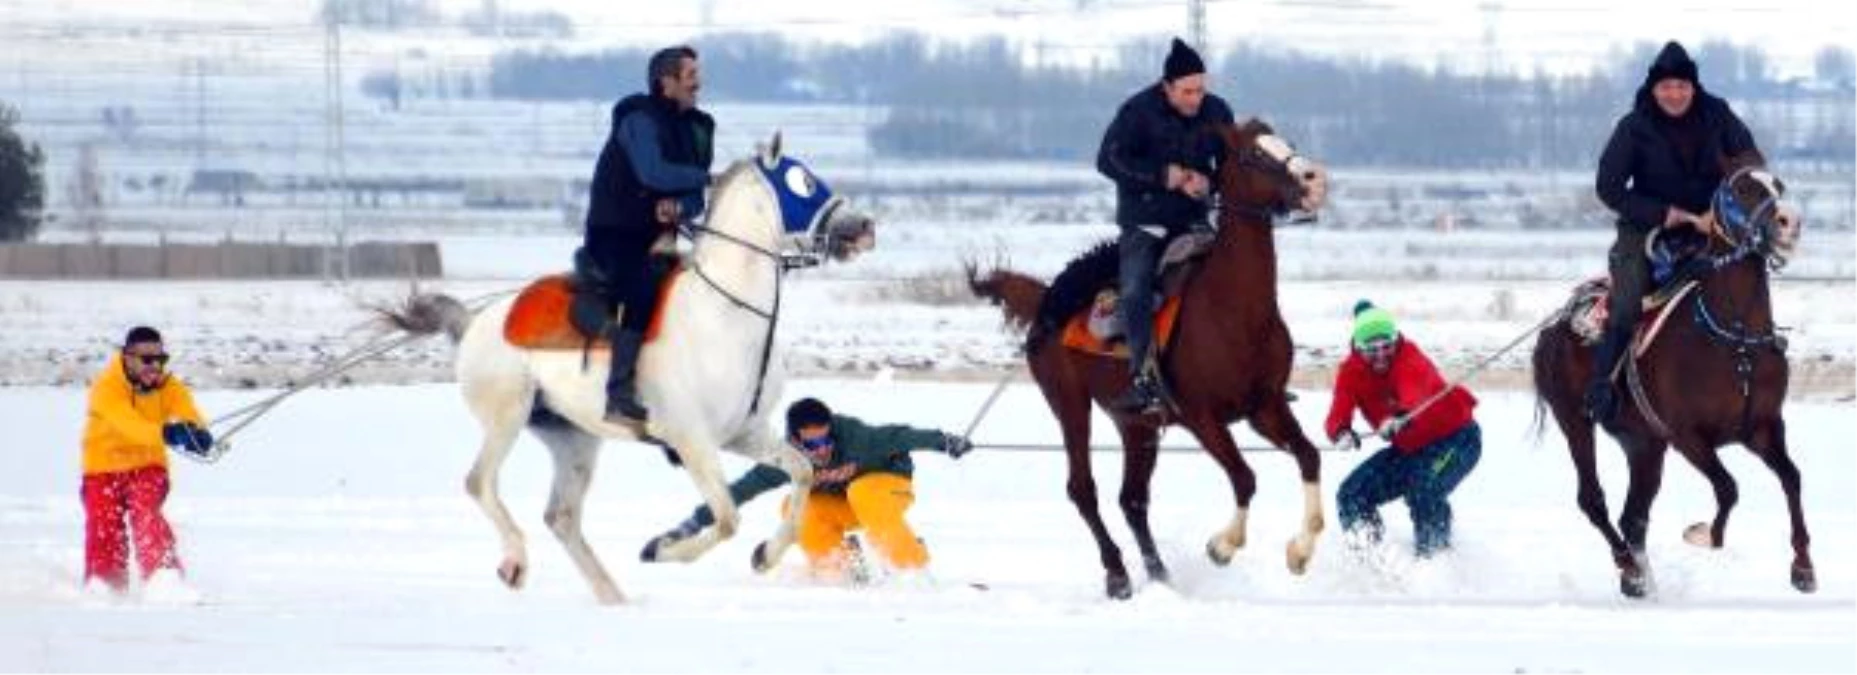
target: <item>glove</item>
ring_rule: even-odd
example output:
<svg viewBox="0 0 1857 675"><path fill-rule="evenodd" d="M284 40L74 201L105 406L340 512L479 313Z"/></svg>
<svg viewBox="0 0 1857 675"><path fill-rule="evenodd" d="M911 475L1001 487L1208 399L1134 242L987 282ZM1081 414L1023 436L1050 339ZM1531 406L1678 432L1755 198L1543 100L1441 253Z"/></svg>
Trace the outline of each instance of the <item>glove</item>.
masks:
<svg viewBox="0 0 1857 675"><path fill-rule="evenodd" d="M1341 431L1334 440L1334 450L1342 452L1351 452L1359 449L1361 445L1361 440L1359 434L1351 428L1346 428Z"/></svg>
<svg viewBox="0 0 1857 675"><path fill-rule="evenodd" d="M944 435L942 450L953 458L958 459L972 450L974 446L970 440L962 436L951 434Z"/></svg>
<svg viewBox="0 0 1857 675"><path fill-rule="evenodd" d="M181 447L187 442L188 436L187 424L178 422L172 422L162 426L162 434L163 444L168 447Z"/></svg>
<svg viewBox="0 0 1857 675"><path fill-rule="evenodd" d="M1409 421L1404 415L1395 415L1382 423L1375 433L1382 439L1390 442L1395 435L1405 428Z"/></svg>
<svg viewBox="0 0 1857 675"><path fill-rule="evenodd" d="M213 437L208 431L190 423L171 423L163 427L164 442L178 450L198 456L206 456L211 450L213 446Z"/></svg>

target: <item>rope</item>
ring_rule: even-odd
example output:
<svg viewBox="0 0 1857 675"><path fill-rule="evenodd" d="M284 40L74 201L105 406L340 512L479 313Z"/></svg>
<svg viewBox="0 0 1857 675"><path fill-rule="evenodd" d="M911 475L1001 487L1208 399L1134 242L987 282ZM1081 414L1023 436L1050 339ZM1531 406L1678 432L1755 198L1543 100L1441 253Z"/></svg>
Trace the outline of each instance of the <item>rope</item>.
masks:
<svg viewBox="0 0 1857 675"><path fill-rule="evenodd" d="M278 393L219 416L209 423L208 428L226 428L218 433L214 447L204 455L182 454L205 463L214 463L231 451L230 439L255 421L269 412L285 399L340 375L369 360L405 345L430 337L425 334L414 334L398 331L383 334L342 356L331 363L301 378L294 384ZM482 294L461 302L473 315L495 300L518 293L523 289L519 287Z"/></svg>
<svg viewBox="0 0 1857 675"><path fill-rule="evenodd" d="M1015 379L1021 369L1019 366L1014 366L995 386L966 428L962 436L971 442L973 433L986 416L1011 381Z"/></svg>
<svg viewBox="0 0 1857 675"><path fill-rule="evenodd" d="M1448 383L1446 387L1423 401L1413 409L1402 415L1403 419L1409 421L1488 368L1494 361L1512 350L1528 338L1538 333L1549 325L1565 317L1565 306L1556 309L1504 346L1475 364L1465 372Z"/></svg>

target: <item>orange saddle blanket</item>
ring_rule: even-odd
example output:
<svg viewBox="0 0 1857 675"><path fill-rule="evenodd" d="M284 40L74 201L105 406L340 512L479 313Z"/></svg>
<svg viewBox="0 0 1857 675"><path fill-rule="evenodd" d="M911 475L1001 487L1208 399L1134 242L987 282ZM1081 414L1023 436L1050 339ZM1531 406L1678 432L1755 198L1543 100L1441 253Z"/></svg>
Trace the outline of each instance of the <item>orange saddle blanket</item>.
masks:
<svg viewBox="0 0 1857 675"><path fill-rule="evenodd" d="M579 350L591 347L604 351L608 344L603 336L589 336L578 329L571 319L574 291L571 275L563 273L540 278L521 291L505 321L503 331L506 341L517 347L542 350L561 349ZM657 337L670 292L682 272L680 267L668 273L658 289L658 296L646 333L646 342L653 341Z"/></svg>
<svg viewBox="0 0 1857 675"><path fill-rule="evenodd" d="M1079 313L1066 323L1061 339L1064 347L1090 353L1124 359L1130 358L1125 341L1118 339L1105 340L1089 329L1090 310ZM1157 348L1164 348L1169 342L1177 321L1180 307L1179 296L1169 296L1155 314L1154 339Z"/></svg>

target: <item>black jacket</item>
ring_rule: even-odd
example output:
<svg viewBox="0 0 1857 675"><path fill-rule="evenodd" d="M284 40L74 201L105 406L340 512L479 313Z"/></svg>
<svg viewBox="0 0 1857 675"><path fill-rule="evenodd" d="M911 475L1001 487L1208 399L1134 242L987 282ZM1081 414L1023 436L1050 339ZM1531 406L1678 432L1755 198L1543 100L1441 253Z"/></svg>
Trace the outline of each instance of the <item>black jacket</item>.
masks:
<svg viewBox="0 0 1857 675"><path fill-rule="evenodd" d="M1208 92L1196 116L1185 118L1169 106L1159 82L1133 95L1122 105L1105 133L1097 160L1098 171L1117 184L1116 224L1124 226L1161 225L1175 231L1207 218L1209 204L1165 187L1165 166L1178 163L1212 177L1211 169L1222 145L1219 136L1213 132L1213 124L1233 124L1233 114L1224 100Z"/></svg>
<svg viewBox="0 0 1857 675"><path fill-rule="evenodd" d="M1649 78L1637 92L1633 109L1621 117L1600 158L1596 178L1596 190L1600 200L1619 215L1620 224L1643 231L1663 225L1667 208L1672 205L1698 215L1708 209L1710 196L1724 177L1719 160L1757 148L1750 132L1725 101L1697 87L1691 108L1680 118L1670 118L1657 105L1650 91L1655 82ZM1663 53L1651 72L1674 69L1678 64L1664 62L1687 58L1679 49Z"/></svg>
<svg viewBox="0 0 1857 675"><path fill-rule="evenodd" d="M656 200L667 197L687 198L693 195L700 199L713 156L714 119L697 108L681 112L673 100L636 93L618 102L612 110L612 128L599 156L591 185L586 224L588 249L600 260L621 240L649 242L660 229L653 219ZM624 135L627 128L652 130L659 157L643 159L654 164L644 167L636 166ZM635 114L642 117L628 122Z"/></svg>

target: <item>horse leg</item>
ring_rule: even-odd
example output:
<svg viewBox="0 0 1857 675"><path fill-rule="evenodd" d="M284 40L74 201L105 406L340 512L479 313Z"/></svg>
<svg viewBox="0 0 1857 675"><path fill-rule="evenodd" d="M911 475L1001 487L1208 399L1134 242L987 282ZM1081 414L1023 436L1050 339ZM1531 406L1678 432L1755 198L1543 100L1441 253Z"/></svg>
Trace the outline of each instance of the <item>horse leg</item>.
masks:
<svg viewBox="0 0 1857 675"><path fill-rule="evenodd" d="M1783 421L1777 418L1765 424L1756 426L1749 438L1748 445L1777 476L1785 494L1791 521L1791 541L1795 554L1790 573L1792 585L1801 592L1810 593L1817 589L1814 567L1809 554L1810 537L1804 519L1801 500L1801 479L1799 470L1789 456L1786 444Z"/></svg>
<svg viewBox="0 0 1857 675"><path fill-rule="evenodd" d="M720 465L713 444L699 443L695 437L681 436L665 439L677 452L682 464L715 517L715 525L703 529L699 534L659 547L657 560L692 562L722 541L732 537L739 523L739 511L722 478Z"/></svg>
<svg viewBox="0 0 1857 675"><path fill-rule="evenodd" d="M609 605L623 603L624 597L585 539L581 527L584 502L597 462L601 439L583 431L567 427L532 428L536 436L549 448L554 459L554 481L544 519L589 584L600 603Z"/></svg>
<svg viewBox="0 0 1857 675"><path fill-rule="evenodd" d="M1132 422L1117 424L1124 450L1124 477L1119 500L1121 508L1134 535L1150 580L1160 583L1167 583L1169 576L1155 544L1150 528L1148 514L1151 478L1156 466L1159 432L1153 427Z"/></svg>
<svg viewBox="0 0 1857 675"><path fill-rule="evenodd" d="M1619 530L1630 553L1628 560L1621 567L1620 589L1623 594L1636 598L1654 593L1655 586L1645 549L1650 509L1660 489L1667 445L1663 440L1629 435L1618 438L1625 449L1630 475L1626 497L1619 520Z"/></svg>
<svg viewBox="0 0 1857 675"><path fill-rule="evenodd" d="M1635 565L1624 539L1611 522L1605 495L1596 469L1596 441L1594 427L1578 409L1556 405L1553 414L1566 440L1577 478L1577 505L1590 523L1603 537L1621 574Z"/></svg>
<svg viewBox="0 0 1857 675"><path fill-rule="evenodd" d="M472 396L473 407L483 423L485 435L477 458L465 481L465 488L496 528L502 540L504 558L497 570L498 577L511 589L519 589L525 580L527 564L524 538L500 498L498 488L498 477L502 466L528 414L533 394L525 392L520 394L504 391L503 401L485 401L479 396ZM467 395L485 393L467 391Z"/></svg>
<svg viewBox="0 0 1857 675"><path fill-rule="evenodd" d="M1277 396L1250 418L1252 428L1275 446L1291 453L1297 463L1302 483L1305 507L1302 528L1286 547L1286 563L1293 574L1302 574L1312 556L1317 538L1325 527L1322 496L1319 483L1320 461L1319 451L1307 438L1290 408L1285 397Z"/></svg>
<svg viewBox="0 0 1857 675"><path fill-rule="evenodd" d="M814 481L812 463L797 450L777 439L771 439L772 454L770 463L787 474L793 483L793 489L789 492L787 508L783 509L784 516L774 535L756 547L751 557L751 565L758 573L772 570L797 538L797 525L801 520Z"/></svg>
<svg viewBox="0 0 1857 675"><path fill-rule="evenodd" d="M1092 475L1090 441L1090 399L1084 383L1064 380L1054 385L1035 368L1033 372L1048 403L1059 422L1066 452L1067 466L1066 492L1098 545L1101 562L1106 572L1105 589L1110 598L1120 600L1132 597L1132 584L1118 548L1111 538L1099 513L1096 488Z"/></svg>
<svg viewBox="0 0 1857 675"><path fill-rule="evenodd" d="M1229 524L1211 537L1207 545L1207 553L1214 563L1221 566L1228 565L1239 548L1245 544L1248 506L1255 492L1255 474L1241 458L1237 446L1224 426L1218 420L1200 416L1183 422L1225 472L1232 487L1236 506L1235 513Z"/></svg>
<svg viewBox="0 0 1857 675"><path fill-rule="evenodd" d="M1686 528L1683 534L1684 541L1694 545L1719 549L1724 545L1726 525L1731 511L1738 501L1738 491L1736 483L1723 464L1715 448L1705 447L1698 438L1683 438L1674 444L1685 459L1709 480L1717 503L1717 511L1712 523L1696 522Z"/></svg>

